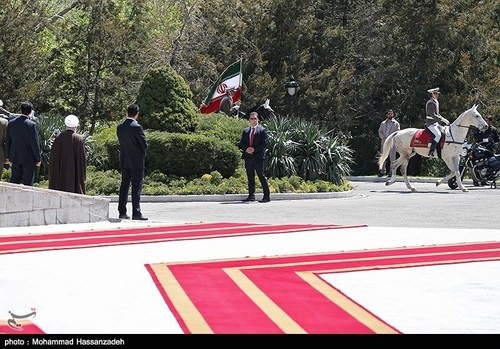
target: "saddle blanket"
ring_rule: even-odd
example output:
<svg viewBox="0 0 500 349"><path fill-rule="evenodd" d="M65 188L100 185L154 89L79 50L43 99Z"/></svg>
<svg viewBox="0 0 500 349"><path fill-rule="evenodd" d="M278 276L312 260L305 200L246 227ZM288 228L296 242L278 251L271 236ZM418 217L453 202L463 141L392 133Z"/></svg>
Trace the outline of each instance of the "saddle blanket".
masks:
<svg viewBox="0 0 500 349"><path fill-rule="evenodd" d="M423 148L427 148L431 142L431 138L434 137L432 133L424 129L420 129L416 131L411 140L410 146L412 147ZM442 136L440 141L439 144L440 148L442 148L444 144L444 137Z"/></svg>

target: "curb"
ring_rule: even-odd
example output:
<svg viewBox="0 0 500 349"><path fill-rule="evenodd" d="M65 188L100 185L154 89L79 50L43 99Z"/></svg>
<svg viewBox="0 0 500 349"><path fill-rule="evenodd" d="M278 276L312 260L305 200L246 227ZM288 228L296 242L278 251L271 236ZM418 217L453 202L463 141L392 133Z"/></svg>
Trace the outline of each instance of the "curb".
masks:
<svg viewBox="0 0 500 349"><path fill-rule="evenodd" d="M389 177L385 176L381 177L375 176L351 176L345 178L351 182L386 182ZM408 177L410 182L425 183L435 183L443 177ZM461 183L468 184L472 184L472 179L463 179ZM402 175L398 175L396 181L397 182L404 182Z"/></svg>
<svg viewBox="0 0 500 349"><path fill-rule="evenodd" d="M215 194L213 195L171 195L149 196L145 195L141 196L141 203L174 202L231 202L244 200L248 194L225 194L219 195ZM331 192L309 193L271 193L271 201L290 200L305 200L322 199L345 198L351 197L355 195L355 189L343 192ZM345 178L350 182L378 182L382 183L387 181L388 177L368 176L350 176ZM409 177L410 182L431 183L435 183L439 178L425 177ZM118 203L118 195L114 196L104 196L102 197L110 199L112 203ZM463 184L472 184L472 180L464 179ZM397 181L403 182L402 177L398 175Z"/></svg>
<svg viewBox="0 0 500 349"><path fill-rule="evenodd" d="M226 202L243 201L247 196L247 194L225 194L221 195L173 195L151 196L141 196L141 203L170 202ZM271 193L271 201L290 200L326 199L351 197L355 194L353 190L342 192L332 192L310 193ZM118 202L118 196L104 196L109 199L114 203Z"/></svg>

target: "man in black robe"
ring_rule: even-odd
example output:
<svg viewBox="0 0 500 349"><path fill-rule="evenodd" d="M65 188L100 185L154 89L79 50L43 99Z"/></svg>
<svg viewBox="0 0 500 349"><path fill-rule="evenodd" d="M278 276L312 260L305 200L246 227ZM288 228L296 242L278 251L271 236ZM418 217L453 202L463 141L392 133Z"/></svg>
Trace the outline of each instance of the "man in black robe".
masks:
<svg viewBox="0 0 500 349"><path fill-rule="evenodd" d="M85 194L86 166L85 141L82 135L76 133L76 128L79 124L78 118L74 115L68 115L65 119L66 130L60 133L55 139L50 152L49 169L49 189L70 192L80 194Z"/></svg>

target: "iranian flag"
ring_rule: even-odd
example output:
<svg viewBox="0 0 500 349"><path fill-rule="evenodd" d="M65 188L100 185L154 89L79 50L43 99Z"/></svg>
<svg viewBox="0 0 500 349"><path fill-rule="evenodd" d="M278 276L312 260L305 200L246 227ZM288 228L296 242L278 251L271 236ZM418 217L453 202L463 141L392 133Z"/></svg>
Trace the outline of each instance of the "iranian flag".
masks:
<svg viewBox="0 0 500 349"><path fill-rule="evenodd" d="M227 89L234 89L233 102L235 103L240 100L241 92L242 72L241 74L242 59L232 64L228 67L225 70L221 75L211 86L207 96L200 107L200 113L207 114L219 111L220 101L225 95Z"/></svg>

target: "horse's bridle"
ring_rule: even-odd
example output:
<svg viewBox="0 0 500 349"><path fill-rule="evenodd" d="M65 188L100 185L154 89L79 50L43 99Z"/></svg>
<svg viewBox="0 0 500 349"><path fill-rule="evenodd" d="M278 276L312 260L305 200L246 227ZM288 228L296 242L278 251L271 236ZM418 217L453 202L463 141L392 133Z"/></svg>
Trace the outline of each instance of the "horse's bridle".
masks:
<svg viewBox="0 0 500 349"><path fill-rule="evenodd" d="M453 135L451 131L451 126L452 125L448 126L449 133L452 140L450 141L445 141L445 143L450 144L462 144L465 142L459 142L455 141ZM457 127L470 128L470 126L465 126L458 124Z"/></svg>

